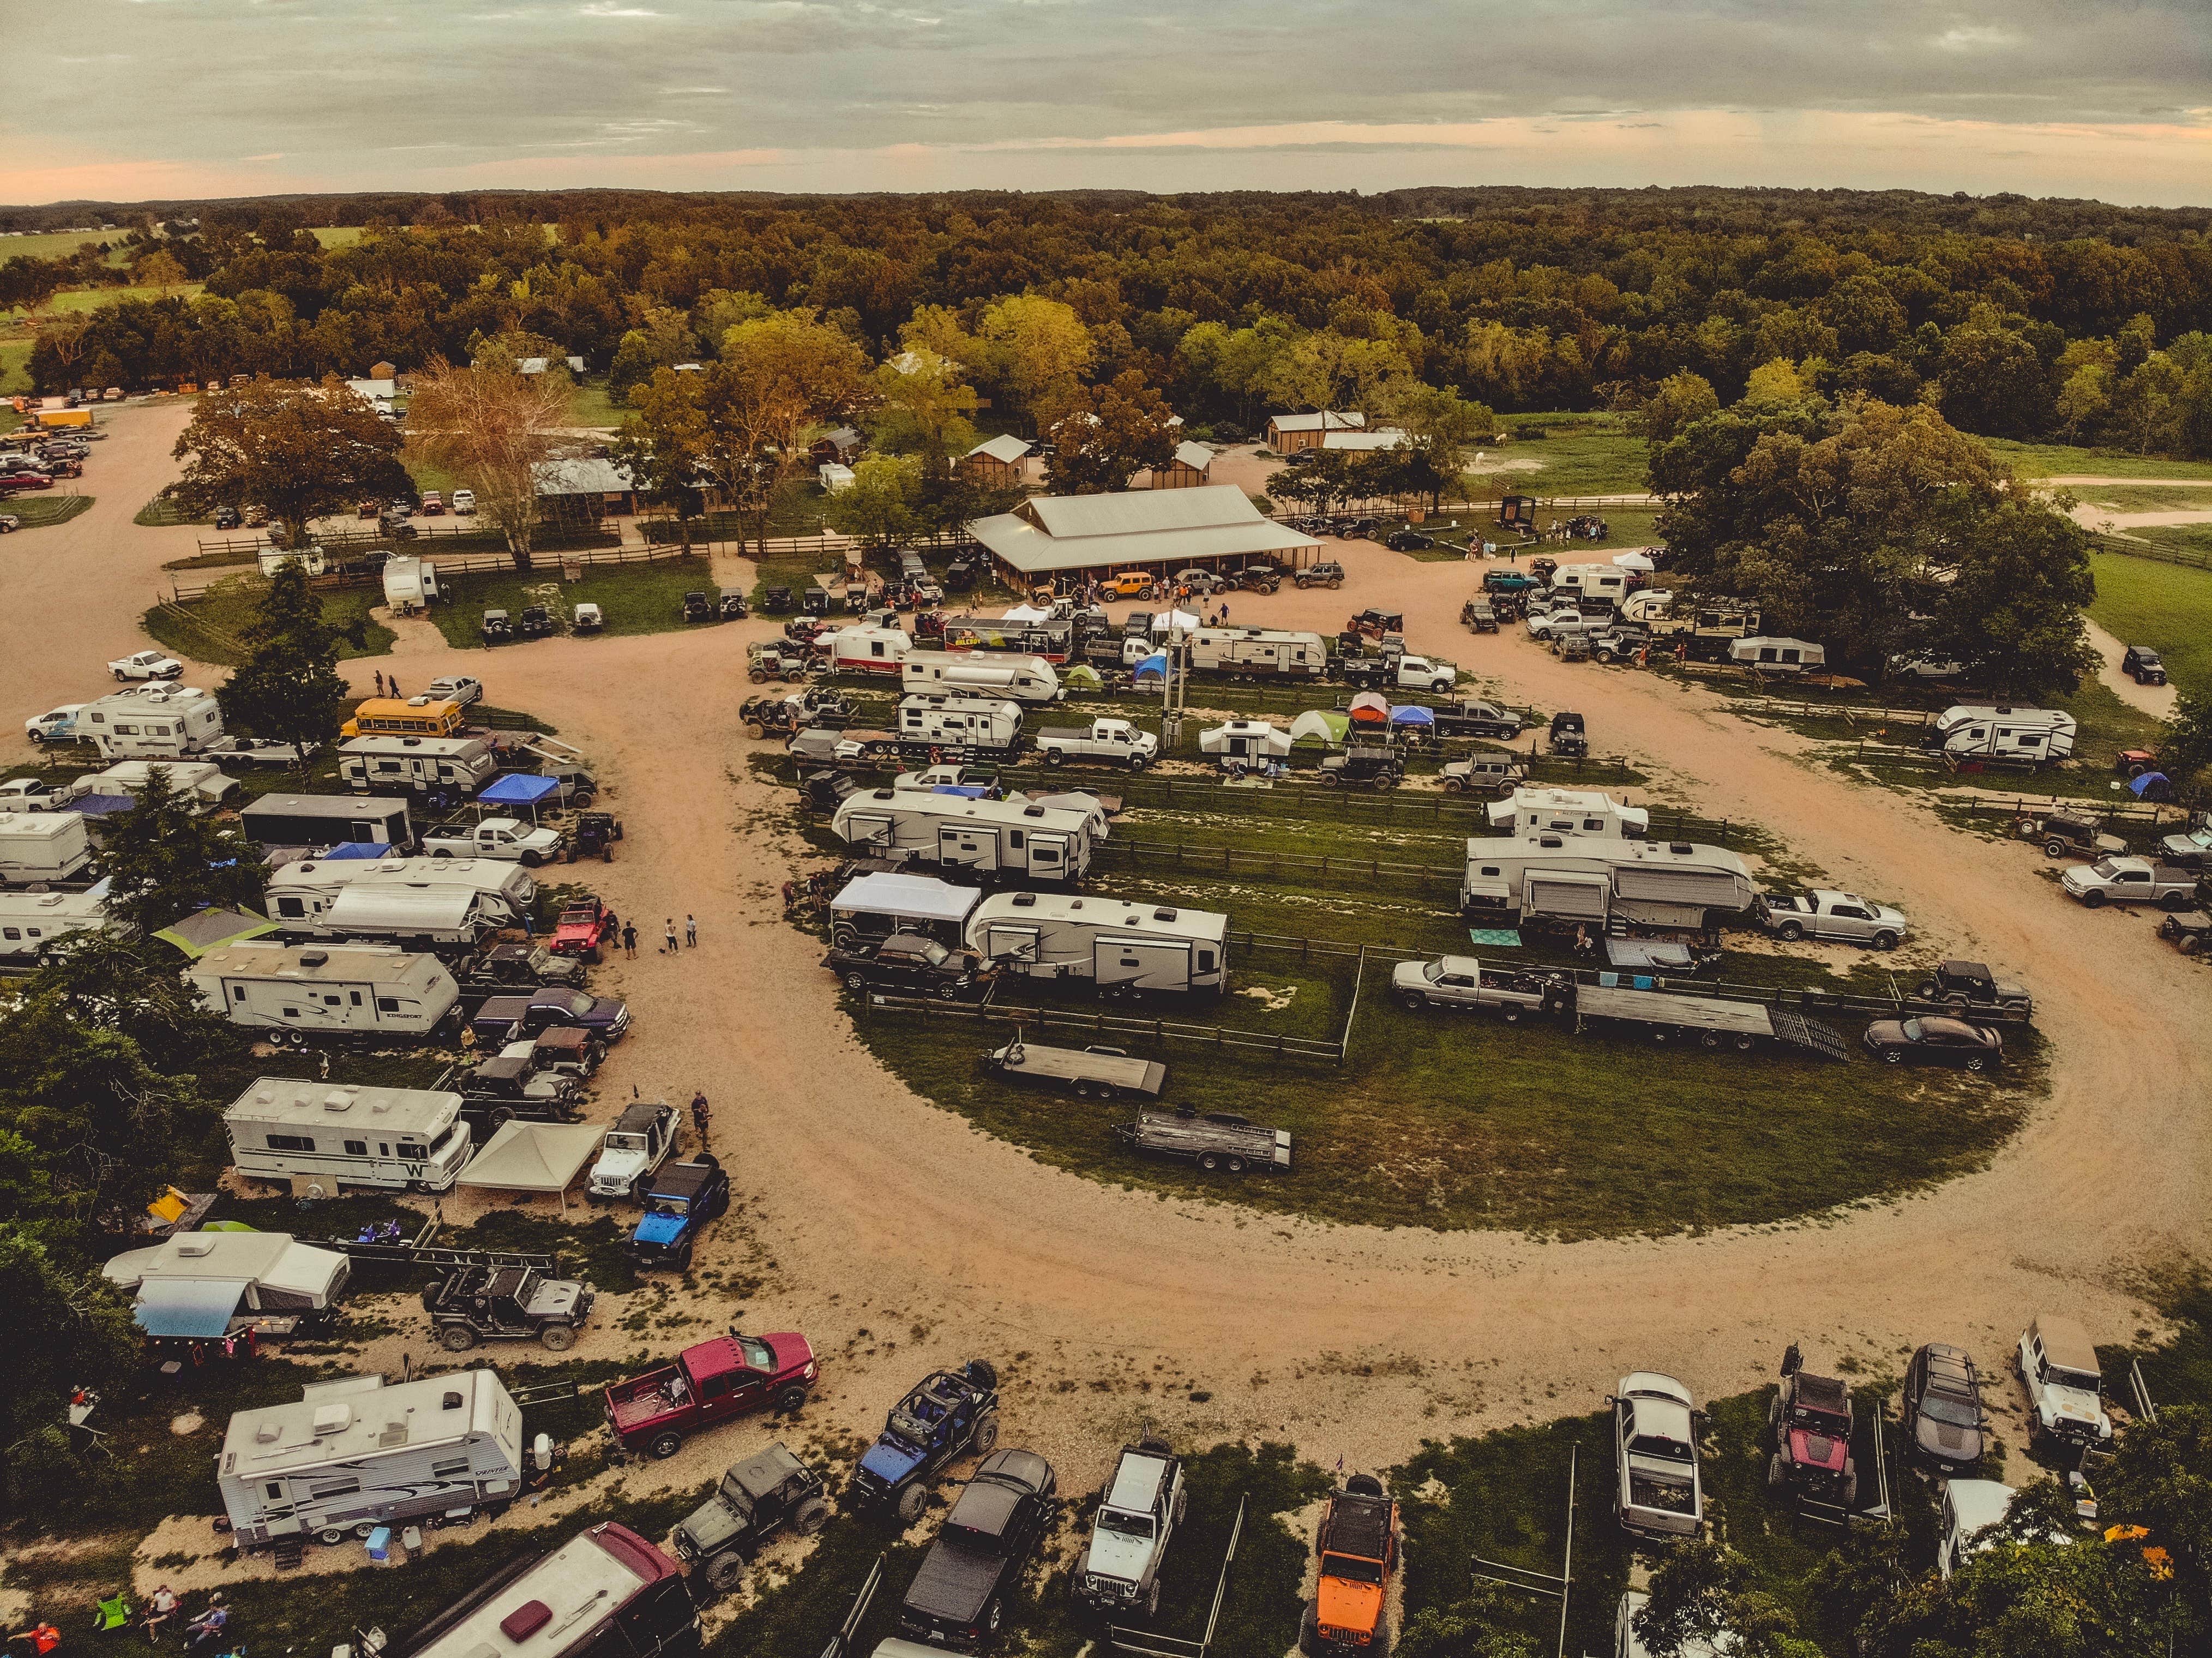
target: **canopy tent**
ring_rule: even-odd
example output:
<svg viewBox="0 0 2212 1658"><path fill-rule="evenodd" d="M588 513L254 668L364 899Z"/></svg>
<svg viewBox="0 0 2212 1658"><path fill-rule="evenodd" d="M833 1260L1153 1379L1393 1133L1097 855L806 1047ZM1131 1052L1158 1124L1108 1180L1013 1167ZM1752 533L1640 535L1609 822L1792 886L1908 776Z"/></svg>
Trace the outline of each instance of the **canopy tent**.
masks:
<svg viewBox="0 0 2212 1658"><path fill-rule="evenodd" d="M930 878L904 873L865 873L852 880L831 900L830 907L834 913L861 913L885 915L899 919L957 923L964 921L982 896L979 888L961 886Z"/></svg>
<svg viewBox="0 0 2212 1658"><path fill-rule="evenodd" d="M511 1121L498 1129L458 1175L457 1184L487 1190L560 1194L565 1212L567 1190L599 1149L604 1127L589 1124L563 1125Z"/></svg>
<svg viewBox="0 0 2212 1658"><path fill-rule="evenodd" d="M1087 665L1078 665L1064 671L1060 676L1062 684L1068 688L1096 690L1103 689L1103 682L1097 670Z"/></svg>
<svg viewBox="0 0 2212 1658"><path fill-rule="evenodd" d="M559 779L521 773L508 773L500 777L479 793L478 799L483 805L535 808L556 794L560 786Z"/></svg>
<svg viewBox="0 0 2212 1658"><path fill-rule="evenodd" d="M1376 692L1362 692L1352 697L1348 706L1348 716L1351 723L1362 726L1386 726L1390 720L1391 707L1386 698Z"/></svg>
<svg viewBox="0 0 2212 1658"><path fill-rule="evenodd" d="M1435 722L1434 713L1427 707L1418 703L1392 707L1388 721L1394 727L1422 727L1433 728Z"/></svg>
<svg viewBox="0 0 2212 1658"><path fill-rule="evenodd" d="M1179 629L1186 632L1195 631L1202 626L1201 618L1194 614L1172 609L1153 615L1150 623L1151 632L1157 636Z"/></svg>
<svg viewBox="0 0 2212 1658"><path fill-rule="evenodd" d="M1053 613L1049 609L1027 604L1017 604L1002 612L1002 620L1030 623L1051 621Z"/></svg>
<svg viewBox="0 0 2212 1658"><path fill-rule="evenodd" d="M1290 727L1289 735L1293 744L1308 739L1317 740L1328 746L1341 746L1349 732L1350 720L1346 714L1334 711L1310 710L1298 715Z"/></svg>
<svg viewBox="0 0 2212 1658"><path fill-rule="evenodd" d="M1647 551L1638 550L1628 551L1614 556L1612 562L1615 566L1623 569L1649 573L1656 570L1656 564Z"/></svg>
<svg viewBox="0 0 2212 1658"><path fill-rule="evenodd" d="M177 1278L148 1283L141 1288L134 1309L134 1321L150 1338L217 1339L226 1334L246 1291L246 1284L234 1280Z"/></svg>
<svg viewBox="0 0 2212 1658"><path fill-rule="evenodd" d="M388 843L351 841L338 844L318 854L319 861L349 860L372 860L390 855L392 848Z"/></svg>
<svg viewBox="0 0 2212 1658"><path fill-rule="evenodd" d="M252 913L223 908L207 908L155 932L153 936L178 948L191 959L197 960L210 950L275 932L275 925Z"/></svg>
<svg viewBox="0 0 2212 1658"><path fill-rule="evenodd" d="M1148 678L1164 679L1168 670L1167 656L1164 652L1156 652L1139 663L1135 670L1134 677L1139 683Z"/></svg>

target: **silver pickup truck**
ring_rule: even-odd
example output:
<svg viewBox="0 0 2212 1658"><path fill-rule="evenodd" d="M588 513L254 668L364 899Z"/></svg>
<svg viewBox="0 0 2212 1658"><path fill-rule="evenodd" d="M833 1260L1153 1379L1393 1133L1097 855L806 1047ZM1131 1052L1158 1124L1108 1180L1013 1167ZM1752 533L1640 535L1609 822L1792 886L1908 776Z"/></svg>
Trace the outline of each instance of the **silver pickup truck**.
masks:
<svg viewBox="0 0 2212 1658"><path fill-rule="evenodd" d="M2106 857L2092 865L2070 866L2060 877L2063 887L2086 907L2095 908L2108 902L2152 903L2173 911L2186 910L2193 906L2198 878L2195 871L2154 864L2145 859L2135 857Z"/></svg>
<svg viewBox="0 0 2212 1658"><path fill-rule="evenodd" d="M1803 893L1762 893L1755 902L1754 912L1765 928L1789 943L1807 937L1865 944L1877 950L1892 950L1909 933L1908 923L1901 912L1841 891L1815 889Z"/></svg>
<svg viewBox="0 0 2212 1658"><path fill-rule="evenodd" d="M1486 969L1475 958L1445 957L1429 962L1409 961L1399 963L1393 972L1392 995L1408 1011L1419 1011L1432 1006L1468 1010L1492 1008L1509 1023L1571 1001L1571 993L1565 977L1555 974Z"/></svg>

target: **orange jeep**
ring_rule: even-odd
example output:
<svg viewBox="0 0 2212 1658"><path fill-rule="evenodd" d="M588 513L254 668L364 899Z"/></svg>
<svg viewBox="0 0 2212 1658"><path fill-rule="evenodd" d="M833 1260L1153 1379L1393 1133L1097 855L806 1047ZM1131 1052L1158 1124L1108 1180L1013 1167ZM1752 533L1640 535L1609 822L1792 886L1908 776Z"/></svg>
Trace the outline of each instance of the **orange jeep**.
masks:
<svg viewBox="0 0 2212 1658"><path fill-rule="evenodd" d="M1152 598L1157 591L1157 583L1152 576L1142 571L1125 571L1110 575L1103 585L1106 595L1110 598Z"/></svg>
<svg viewBox="0 0 2212 1658"><path fill-rule="evenodd" d="M1301 1627L1300 1650L1316 1658L1358 1653L1367 1658L1387 1658L1391 1642L1385 1611L1391 1581L1398 1564L1397 1509L1379 1480L1362 1473L1347 1479L1343 1489L1332 1493L1318 1532L1319 1574L1316 1599L1307 1608Z"/></svg>

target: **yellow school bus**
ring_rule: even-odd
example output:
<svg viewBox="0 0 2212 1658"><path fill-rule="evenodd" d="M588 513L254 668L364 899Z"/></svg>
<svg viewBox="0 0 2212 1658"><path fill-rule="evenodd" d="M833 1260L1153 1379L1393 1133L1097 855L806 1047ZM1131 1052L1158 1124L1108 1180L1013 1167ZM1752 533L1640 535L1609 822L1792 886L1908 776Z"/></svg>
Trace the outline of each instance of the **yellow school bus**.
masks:
<svg viewBox="0 0 2212 1658"><path fill-rule="evenodd" d="M354 716L341 727L341 736L349 738L364 735L391 734L443 738L455 735L463 726L463 707L459 701L445 701L419 704L390 698L370 698L359 704Z"/></svg>

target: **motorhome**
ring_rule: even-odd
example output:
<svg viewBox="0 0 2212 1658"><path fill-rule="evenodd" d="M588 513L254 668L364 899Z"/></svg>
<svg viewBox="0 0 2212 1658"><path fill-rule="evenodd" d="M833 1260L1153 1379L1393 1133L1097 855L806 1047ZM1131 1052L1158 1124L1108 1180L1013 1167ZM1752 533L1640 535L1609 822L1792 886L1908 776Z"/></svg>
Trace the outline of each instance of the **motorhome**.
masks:
<svg viewBox="0 0 2212 1658"><path fill-rule="evenodd" d="M1019 798L993 801L915 791L881 789L854 794L840 804L832 819L832 830L856 852L902 862L970 871L982 875L1009 873L1052 882L1080 880L1088 871L1097 838L1091 812L1043 806Z"/></svg>
<svg viewBox="0 0 2212 1658"><path fill-rule="evenodd" d="M1200 628L1188 635L1189 665L1194 671L1243 676L1317 679L1326 676L1329 662L1327 643L1318 633L1259 629Z"/></svg>
<svg viewBox="0 0 2212 1658"><path fill-rule="evenodd" d="M818 635L813 643L825 656L830 671L886 675L901 673L902 662L914 647L912 637L898 628L860 625Z"/></svg>
<svg viewBox="0 0 2212 1658"><path fill-rule="evenodd" d="M1826 667L1825 647L1821 645L1790 638L1754 636L1730 641L1728 648L1729 660L1759 673L1783 675L1799 674Z"/></svg>
<svg viewBox="0 0 2212 1658"><path fill-rule="evenodd" d="M398 615L407 616L423 610L441 597L436 565L421 557L396 556L388 559L382 571L382 586L386 606Z"/></svg>
<svg viewBox="0 0 2212 1658"><path fill-rule="evenodd" d="M200 688L163 683L150 683L104 696L88 705L80 714L76 729L79 738L92 740L101 756L107 759L182 757L199 752L223 735L222 716L216 697Z"/></svg>
<svg viewBox="0 0 2212 1658"><path fill-rule="evenodd" d="M986 896L972 911L966 923L966 943L1007 970L1033 977L1091 979L1100 989L1222 993L1227 985L1226 914L1115 897L1019 892Z"/></svg>
<svg viewBox="0 0 2212 1658"><path fill-rule="evenodd" d="M2078 726L2074 715L2062 711L1998 706L1957 705L1948 708L1922 732L1922 747L1939 750L1948 761L2015 764L2036 767L2073 755Z"/></svg>
<svg viewBox="0 0 2212 1658"><path fill-rule="evenodd" d="M394 735L378 735L354 738L340 744L339 778L356 793L392 795L404 792L419 795L434 793L457 797L471 797L498 774L497 761L487 739Z"/></svg>
<svg viewBox="0 0 2212 1658"><path fill-rule="evenodd" d="M1012 757L1022 745L1023 711L1017 702L960 694L922 693L904 695L897 708L896 734L902 747L957 747L975 754Z"/></svg>
<svg viewBox="0 0 2212 1658"><path fill-rule="evenodd" d="M1621 839L1641 839L1649 832L1649 811L1620 803L1603 792L1522 786L1487 806L1487 817L1493 834L1522 835L1540 832Z"/></svg>
<svg viewBox="0 0 2212 1658"><path fill-rule="evenodd" d="M412 1188L437 1193L449 1190L470 1157L471 1133L461 1119L462 1096L441 1090L357 1086L265 1077L254 1082L224 1114L234 1164L240 1176L267 1181L327 1182L324 1196L336 1195L340 1187Z"/></svg>
<svg viewBox="0 0 2212 1658"><path fill-rule="evenodd" d="M91 862L92 848L84 816L76 811L0 814L0 885L70 881L82 873Z"/></svg>
<svg viewBox="0 0 2212 1658"><path fill-rule="evenodd" d="M175 1234L156 1245L112 1256L100 1268L104 1278L137 1298L136 1321L152 1337L231 1335L250 1328L266 1333L289 1333L300 1320L330 1311L342 1297L349 1280L351 1259L343 1253L311 1245L284 1233L198 1231ZM191 1316L220 1309L228 1291L228 1322L216 1330Z"/></svg>
<svg viewBox="0 0 2212 1658"><path fill-rule="evenodd" d="M374 843L402 847L412 846L416 838L407 799L377 796L271 794L249 804L240 813L241 826L247 839L257 846L323 849L343 843Z"/></svg>
<svg viewBox="0 0 2212 1658"><path fill-rule="evenodd" d="M520 863L493 859L386 857L380 859L303 859L273 870L268 885L267 914L278 924L316 922L341 892L356 884L417 890L459 890L479 896L499 926L521 922L536 895L537 883Z"/></svg>
<svg viewBox="0 0 2212 1658"><path fill-rule="evenodd" d="M473 951L487 935L507 923L511 914L505 902L459 885L408 885L367 880L344 885L313 919L282 919L277 935L290 940L362 941L391 944L405 950L436 952Z"/></svg>
<svg viewBox="0 0 2212 1658"><path fill-rule="evenodd" d="M1550 583L1553 592L1577 599L1602 599L1617 605L1627 598L1632 586L1631 572L1610 563L1565 564L1553 572Z"/></svg>
<svg viewBox="0 0 2212 1658"><path fill-rule="evenodd" d="M159 769L172 793L198 811L214 810L238 791L239 783L212 762L188 760L167 761L136 760L118 762L101 771L74 779L68 790L72 799L93 796L126 796L135 799L144 794L152 774Z"/></svg>
<svg viewBox="0 0 2212 1658"><path fill-rule="evenodd" d="M1740 856L1724 848L1684 842L1659 842L1542 832L1504 837L1471 837L1467 843L1461 908L1469 918L1522 918L1603 924L1614 918L1643 926L1703 929L1714 914L1735 914L1747 909L1757 895L1747 866Z"/></svg>
<svg viewBox="0 0 2212 1658"><path fill-rule="evenodd" d="M378 734L447 738L459 734L465 723L465 706L455 700L404 700L374 696L358 704L356 713L339 727L342 738Z"/></svg>
<svg viewBox="0 0 2212 1658"><path fill-rule="evenodd" d="M218 1484L234 1546L252 1550L282 1538L313 1539L330 1544L409 1521L459 1520L509 1503L521 1489L525 1473L521 1410L493 1370L482 1367L392 1385L378 1375L345 1376L306 1385L301 1401L238 1412L231 1418L217 1466Z"/></svg>
<svg viewBox="0 0 2212 1658"><path fill-rule="evenodd" d="M1024 703L1048 703L1060 697L1061 689L1057 670L1042 657L915 649L908 653L901 662L902 684L907 692L948 692L1008 699Z"/></svg>
<svg viewBox="0 0 2212 1658"><path fill-rule="evenodd" d="M256 941L224 946L207 952L184 971L210 1007L222 1009L234 1026L270 1032L303 1047L317 1042L377 1037L403 1040L428 1038L447 1021L459 1002L459 986L435 957L383 946L293 946Z"/></svg>
<svg viewBox="0 0 2212 1658"><path fill-rule="evenodd" d="M60 939L76 933L97 931L109 925L106 906L106 882L83 892L0 892L0 963L35 965Z"/></svg>

